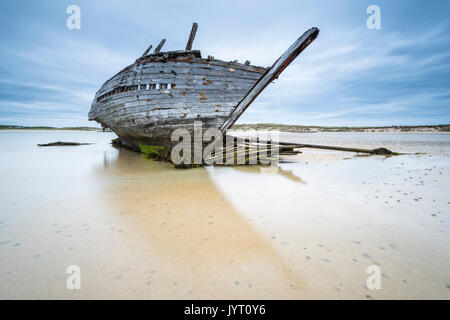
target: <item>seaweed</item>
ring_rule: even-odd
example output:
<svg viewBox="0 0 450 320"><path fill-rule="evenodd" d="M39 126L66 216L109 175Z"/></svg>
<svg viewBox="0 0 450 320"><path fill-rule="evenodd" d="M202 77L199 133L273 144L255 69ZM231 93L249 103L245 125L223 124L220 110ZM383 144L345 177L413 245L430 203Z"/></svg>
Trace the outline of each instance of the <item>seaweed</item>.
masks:
<svg viewBox="0 0 450 320"><path fill-rule="evenodd" d="M141 152L141 153L150 158L161 160L171 161L170 156L170 149L167 148L163 146L153 145L147 145L139 142L135 143L138 145Z"/></svg>
<svg viewBox="0 0 450 320"><path fill-rule="evenodd" d="M57 146L75 146L86 145L90 145L93 143L84 143L70 142L66 142L56 141L58 142L54 142L45 144L38 144L36 145L40 147Z"/></svg>

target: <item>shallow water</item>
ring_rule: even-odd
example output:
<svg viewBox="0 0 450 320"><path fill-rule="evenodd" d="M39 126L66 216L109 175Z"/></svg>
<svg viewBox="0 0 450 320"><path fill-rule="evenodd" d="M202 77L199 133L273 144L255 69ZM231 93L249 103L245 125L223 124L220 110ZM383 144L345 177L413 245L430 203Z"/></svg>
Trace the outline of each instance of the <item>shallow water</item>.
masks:
<svg viewBox="0 0 450 320"><path fill-rule="evenodd" d="M166 163L150 160L138 154L110 146L113 133L59 131L0 131L0 201L0 298L131 298L146 299L173 298L177 299L218 298L280 299L319 298L343 299L424 298L450 298L450 239L449 228L450 206L450 134L323 133L317 134L282 134L283 140L306 143L363 147L387 147L392 150L411 154L387 158L378 156L358 157L351 153L308 150L273 169L257 167L214 167L179 170ZM68 265L78 265L81 270L81 290L69 290L66 285ZM380 290L368 290L366 268L378 264L382 273ZM82 146L40 148L35 145L59 140L95 143Z"/></svg>

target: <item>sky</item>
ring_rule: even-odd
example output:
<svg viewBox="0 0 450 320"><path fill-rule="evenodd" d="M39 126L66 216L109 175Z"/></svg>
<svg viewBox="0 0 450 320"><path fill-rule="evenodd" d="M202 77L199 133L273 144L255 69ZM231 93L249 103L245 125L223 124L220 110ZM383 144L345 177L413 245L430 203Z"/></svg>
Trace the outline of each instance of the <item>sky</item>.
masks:
<svg viewBox="0 0 450 320"><path fill-rule="evenodd" d="M320 28L320 35L281 75L273 84L269 85L240 118L238 123L276 123L330 126L376 126L450 124L450 1L383 0L245 1L226 1L80 0L1 1L0 9L0 124L66 126L97 126L96 122L88 122L87 115L96 91L109 78L126 66L134 62L151 43L155 47L162 38L166 38L165 50L184 49L193 21L200 25L192 48L201 50L203 56L213 55L216 59L245 61L250 60L252 64L268 67L306 30L314 26ZM69 16L65 10L72 4L80 7L81 29L67 29L66 21ZM380 7L381 29L368 29L366 22L370 15L366 10L372 4Z"/></svg>

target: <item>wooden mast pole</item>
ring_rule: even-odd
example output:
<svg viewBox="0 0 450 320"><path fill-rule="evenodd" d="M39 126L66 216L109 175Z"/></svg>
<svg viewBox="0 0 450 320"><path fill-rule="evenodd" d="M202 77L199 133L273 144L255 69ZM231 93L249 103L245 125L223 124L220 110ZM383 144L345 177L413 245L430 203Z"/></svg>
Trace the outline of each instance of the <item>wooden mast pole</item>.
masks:
<svg viewBox="0 0 450 320"><path fill-rule="evenodd" d="M186 51L191 51L193 42L197 31L198 25L198 24L194 22L192 26L191 32L186 46Z"/></svg>
<svg viewBox="0 0 450 320"><path fill-rule="evenodd" d="M161 41L154 51L154 53L156 53L160 52L161 48L162 48L166 41L166 39L162 39Z"/></svg>
<svg viewBox="0 0 450 320"><path fill-rule="evenodd" d="M152 49L152 45L150 45L145 51L142 55L142 57L146 56L150 51Z"/></svg>

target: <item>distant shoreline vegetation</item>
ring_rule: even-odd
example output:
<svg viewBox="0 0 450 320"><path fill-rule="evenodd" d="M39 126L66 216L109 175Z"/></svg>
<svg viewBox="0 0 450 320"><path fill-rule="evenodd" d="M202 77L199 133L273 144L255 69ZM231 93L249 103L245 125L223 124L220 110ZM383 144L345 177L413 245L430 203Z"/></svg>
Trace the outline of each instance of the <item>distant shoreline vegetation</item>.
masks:
<svg viewBox="0 0 450 320"><path fill-rule="evenodd" d="M432 133L441 132L450 132L450 124L444 125L427 125L405 126L363 126L359 127L341 126L316 126L294 125L277 124L267 123L262 123L258 124L235 124L230 130L278 130L282 132L304 133L327 132L398 132L413 132L411 133L428 132ZM30 126L8 125L0 125L0 130L61 130L84 131L96 131L101 132L103 128L91 127L62 127L60 128L48 126ZM104 130L108 132L112 132L109 128Z"/></svg>
<svg viewBox="0 0 450 320"><path fill-rule="evenodd" d="M236 124L230 129L235 130L278 130L282 132L307 133L324 132L375 132L413 132L411 133L428 132L432 133L441 132L450 132L450 124L444 125L427 125L405 126L376 126L372 127L368 126L355 127L345 126L340 127L338 126L314 126L294 125L290 125L266 123L262 123L258 124Z"/></svg>
<svg viewBox="0 0 450 320"><path fill-rule="evenodd" d="M0 125L0 130L63 130L84 131L99 131L99 132L103 131L102 128L92 127L62 127L60 128L48 126L29 126L7 125ZM104 131L112 131L108 129L107 129Z"/></svg>

